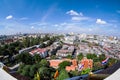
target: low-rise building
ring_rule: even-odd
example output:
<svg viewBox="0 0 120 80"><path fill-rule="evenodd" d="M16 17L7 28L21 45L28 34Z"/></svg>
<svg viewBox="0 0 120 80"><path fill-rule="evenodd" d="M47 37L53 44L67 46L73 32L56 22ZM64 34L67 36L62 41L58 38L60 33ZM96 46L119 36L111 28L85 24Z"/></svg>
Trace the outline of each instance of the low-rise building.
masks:
<svg viewBox="0 0 120 80"><path fill-rule="evenodd" d="M61 60L49 60L50 64L50 66L54 68L58 68L60 63L64 61L68 61L72 63L70 66L66 66L66 68L64 68L68 71L73 71L77 69L78 65L77 64L77 60L75 59L72 60L68 59L63 59Z"/></svg>
<svg viewBox="0 0 120 80"><path fill-rule="evenodd" d="M66 69L69 73L69 71L75 71L77 69L78 65L77 66L77 61L78 60L75 59L71 60L72 64L73 65L67 66L66 65Z"/></svg>
<svg viewBox="0 0 120 80"><path fill-rule="evenodd" d="M62 49L57 51L56 55L60 57L65 57L69 55L72 55L74 51L75 47L74 49L74 46L63 45Z"/></svg>
<svg viewBox="0 0 120 80"><path fill-rule="evenodd" d="M62 62L64 61L62 60L49 60L50 64L50 66L54 68L58 68L58 65Z"/></svg>
<svg viewBox="0 0 120 80"><path fill-rule="evenodd" d="M92 69L93 65L93 60L92 59L88 59L85 57L79 62L81 63L78 63L83 65L82 70L89 68Z"/></svg>
<svg viewBox="0 0 120 80"><path fill-rule="evenodd" d="M48 53L46 49L45 48L41 49L43 48L38 48L36 49L35 49L28 53L32 54L30 55L38 54L43 58L47 57Z"/></svg>
<svg viewBox="0 0 120 80"><path fill-rule="evenodd" d="M65 57L69 55L72 55L72 51L66 50L58 50L57 52L57 56L61 57Z"/></svg>

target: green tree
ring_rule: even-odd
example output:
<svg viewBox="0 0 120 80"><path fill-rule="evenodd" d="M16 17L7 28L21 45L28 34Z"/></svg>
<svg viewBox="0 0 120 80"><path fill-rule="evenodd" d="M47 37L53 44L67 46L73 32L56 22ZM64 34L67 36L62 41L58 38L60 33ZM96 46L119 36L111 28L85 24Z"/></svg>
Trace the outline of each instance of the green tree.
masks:
<svg viewBox="0 0 120 80"><path fill-rule="evenodd" d="M97 55L95 54L88 53L87 56L88 59L93 59L97 57Z"/></svg>
<svg viewBox="0 0 120 80"><path fill-rule="evenodd" d="M42 66L47 67L50 65L49 61L45 60L47 59L42 59L40 62L41 67Z"/></svg>
<svg viewBox="0 0 120 80"><path fill-rule="evenodd" d="M36 63L40 62L41 60L41 56L39 54L35 54L33 57L33 59L35 62Z"/></svg>
<svg viewBox="0 0 120 80"><path fill-rule="evenodd" d="M44 40L45 41L50 40L50 39L49 35L45 35Z"/></svg>
<svg viewBox="0 0 120 80"><path fill-rule="evenodd" d="M23 40L24 47L29 47L30 45L30 39L31 38L27 37Z"/></svg>
<svg viewBox="0 0 120 80"><path fill-rule="evenodd" d="M6 49L2 49L1 54L5 56L7 55L11 56L13 55L8 52L10 51Z"/></svg>
<svg viewBox="0 0 120 80"><path fill-rule="evenodd" d="M67 57L65 58L72 59L72 55L67 55Z"/></svg>
<svg viewBox="0 0 120 80"><path fill-rule="evenodd" d="M32 64L33 62L33 61L32 57L29 53L25 52L20 54L15 58L19 60L17 61L20 62L27 64Z"/></svg>
<svg viewBox="0 0 120 80"><path fill-rule="evenodd" d="M34 39L35 38L31 37L30 42L30 46L33 46L34 44Z"/></svg>
<svg viewBox="0 0 120 80"><path fill-rule="evenodd" d="M95 57L97 58L93 58L93 62L99 62L99 57Z"/></svg>
<svg viewBox="0 0 120 80"><path fill-rule="evenodd" d="M33 78L37 71L37 69L35 65L31 65L29 75L32 79Z"/></svg>
<svg viewBox="0 0 120 80"><path fill-rule="evenodd" d="M5 49L8 49L8 45L6 43L4 46Z"/></svg>
<svg viewBox="0 0 120 80"><path fill-rule="evenodd" d="M32 66L28 65L25 65L22 71L21 75L28 76L29 76L30 68Z"/></svg>
<svg viewBox="0 0 120 80"><path fill-rule="evenodd" d="M105 60L106 57L105 54L101 54L100 56L99 54L99 60L101 63L104 59Z"/></svg>
<svg viewBox="0 0 120 80"><path fill-rule="evenodd" d="M82 53L81 53L77 56L78 60L80 60L84 57Z"/></svg>
<svg viewBox="0 0 120 80"><path fill-rule="evenodd" d="M58 76L57 80L63 80L69 78L69 75L65 69L62 69L60 72L59 76Z"/></svg>
<svg viewBox="0 0 120 80"><path fill-rule="evenodd" d="M95 62L93 63L93 67L92 71L95 71L103 68L102 64L100 63L102 62Z"/></svg>
<svg viewBox="0 0 120 80"><path fill-rule="evenodd" d="M33 41L33 45L35 45L39 44L39 38L34 38Z"/></svg>
<svg viewBox="0 0 120 80"><path fill-rule="evenodd" d="M52 55L51 58L52 59L56 59L56 55Z"/></svg>
<svg viewBox="0 0 120 80"><path fill-rule="evenodd" d="M15 54L15 46L11 44L10 44L8 48L8 50L11 56Z"/></svg>
<svg viewBox="0 0 120 80"><path fill-rule="evenodd" d="M40 79L43 80L49 80L51 75L51 73L49 69L50 68L44 67L40 67L38 71L40 75Z"/></svg>
<svg viewBox="0 0 120 80"><path fill-rule="evenodd" d="M22 71L25 65L24 64L20 64L20 65L17 71L18 73L22 73Z"/></svg>
<svg viewBox="0 0 120 80"><path fill-rule="evenodd" d="M70 66L71 64L72 63L68 61L64 61L59 64L59 69L65 69L66 66Z"/></svg>
<svg viewBox="0 0 120 80"><path fill-rule="evenodd" d="M74 71L70 71L70 77L79 76L82 74L77 70Z"/></svg>
<svg viewBox="0 0 120 80"><path fill-rule="evenodd" d="M19 47L15 47L15 52L17 52L18 54L18 52L21 48L18 46Z"/></svg>
<svg viewBox="0 0 120 80"><path fill-rule="evenodd" d="M111 58L109 58L108 66L111 66L117 62L117 59Z"/></svg>
<svg viewBox="0 0 120 80"><path fill-rule="evenodd" d="M82 70L81 74L84 75L82 74L87 74L92 70L88 68L84 70Z"/></svg>

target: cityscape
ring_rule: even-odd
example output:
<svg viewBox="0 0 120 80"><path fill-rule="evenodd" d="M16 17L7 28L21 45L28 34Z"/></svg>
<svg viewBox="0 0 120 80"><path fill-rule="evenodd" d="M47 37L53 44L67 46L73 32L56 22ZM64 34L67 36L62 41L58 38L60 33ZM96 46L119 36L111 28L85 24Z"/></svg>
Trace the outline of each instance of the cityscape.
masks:
<svg viewBox="0 0 120 80"><path fill-rule="evenodd" d="M120 18L120 0L74 0L50 0L52 1L46 0L19 0L21 1L13 0L10 1L6 0L1 0L0 3L1 10L0 17L0 80L120 80L120 34L119 29L120 31L120 22L119 24Z"/></svg>

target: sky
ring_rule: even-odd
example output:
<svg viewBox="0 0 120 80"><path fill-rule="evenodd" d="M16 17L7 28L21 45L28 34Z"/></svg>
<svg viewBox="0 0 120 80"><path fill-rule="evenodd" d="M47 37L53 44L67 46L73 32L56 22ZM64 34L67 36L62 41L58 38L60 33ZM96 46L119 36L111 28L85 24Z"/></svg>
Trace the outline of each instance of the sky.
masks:
<svg viewBox="0 0 120 80"><path fill-rule="evenodd" d="M0 35L6 35L20 33L64 33L74 32L75 33L97 34L104 35L111 35L120 36L120 0L0 0Z"/></svg>

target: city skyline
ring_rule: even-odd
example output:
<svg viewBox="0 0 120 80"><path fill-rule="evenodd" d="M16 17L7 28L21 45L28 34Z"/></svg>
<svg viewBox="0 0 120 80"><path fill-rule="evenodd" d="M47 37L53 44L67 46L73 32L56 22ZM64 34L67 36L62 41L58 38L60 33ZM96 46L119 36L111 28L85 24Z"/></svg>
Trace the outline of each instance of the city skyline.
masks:
<svg viewBox="0 0 120 80"><path fill-rule="evenodd" d="M75 32L78 33L97 34L113 35L118 36L120 35L119 28L120 30L120 22L119 24L120 18L120 4L119 6L120 0L108 0L110 1L104 0L18 0L20 1L14 0L9 0L11 1L5 0L1 0L0 3L0 27L0 35L9 34L14 34L19 32L24 33L48 32L57 33Z"/></svg>

